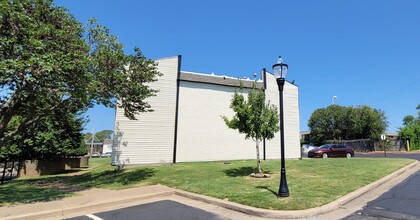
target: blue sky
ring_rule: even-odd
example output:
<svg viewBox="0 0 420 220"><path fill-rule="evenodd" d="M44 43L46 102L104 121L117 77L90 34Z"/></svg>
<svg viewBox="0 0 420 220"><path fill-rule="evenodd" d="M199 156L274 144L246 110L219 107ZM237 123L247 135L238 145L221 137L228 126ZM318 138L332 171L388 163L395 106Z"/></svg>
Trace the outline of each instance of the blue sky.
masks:
<svg viewBox="0 0 420 220"><path fill-rule="evenodd" d="M109 0L58 0L54 4L65 7L80 21L85 24L90 17L95 17L125 44L127 54L137 45L149 59L182 55L182 70L252 78L254 72L259 73L262 68L270 69L280 54L289 66L288 81L294 80L299 87L301 131L308 130L307 122L313 111L330 105L332 96L337 96L335 103L344 106L367 105L385 111L389 122L388 132L397 132L404 116L417 114L415 108L420 102L420 1L412 0L399 1L395 0L312 1L308 0L284 1L274 0L256 1L246 0L224 1L220 0L204 1L186 1L156 0L152 1L130 0L113 1ZM97 106L87 112L91 121L86 126L86 131L109 129L113 129L115 110Z"/></svg>

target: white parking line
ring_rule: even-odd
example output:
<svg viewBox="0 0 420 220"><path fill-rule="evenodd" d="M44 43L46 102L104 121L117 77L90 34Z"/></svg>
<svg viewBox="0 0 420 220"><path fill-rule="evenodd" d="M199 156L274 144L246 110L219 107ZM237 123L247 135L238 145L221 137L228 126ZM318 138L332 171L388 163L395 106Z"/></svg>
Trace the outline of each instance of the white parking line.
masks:
<svg viewBox="0 0 420 220"><path fill-rule="evenodd" d="M94 220L103 220L103 219L91 214L87 214L86 216Z"/></svg>

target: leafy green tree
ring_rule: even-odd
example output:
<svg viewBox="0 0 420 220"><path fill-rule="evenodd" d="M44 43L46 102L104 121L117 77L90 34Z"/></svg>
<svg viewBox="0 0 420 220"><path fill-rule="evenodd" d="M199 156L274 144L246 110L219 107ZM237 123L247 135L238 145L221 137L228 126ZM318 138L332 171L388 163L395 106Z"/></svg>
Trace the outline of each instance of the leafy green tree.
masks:
<svg viewBox="0 0 420 220"><path fill-rule="evenodd" d="M133 55L125 55L123 49L124 45L117 41L117 37L110 34L107 28L97 24L95 20L91 20L85 28L64 8L54 6L51 0L8 0L0 2L0 146L11 145L10 141L17 135L28 130L30 126L39 122L48 117L49 113L59 109L67 108L74 109L82 109L98 104L113 107L117 106L124 109L125 116L134 120L137 113L151 111L151 106L143 100L148 97L155 95L157 91L149 87L147 83L155 81L160 74L157 70L155 62L144 57L139 49L135 47ZM16 115L21 117L18 126L8 126Z"/></svg>
<svg viewBox="0 0 420 220"><path fill-rule="evenodd" d="M388 125L387 119L384 112L370 107L365 105L355 108L353 108L353 112L351 116L354 120L354 124L352 128L353 134L349 137L352 139L379 139L380 135L384 133Z"/></svg>
<svg viewBox="0 0 420 220"><path fill-rule="evenodd" d="M311 130L311 137L316 139L316 144L328 140L338 139L341 136L342 132L349 130L349 126L348 121L345 121L346 118L345 113L345 108L341 106L337 105L333 105L322 109L318 109L313 112L309 120L308 125Z"/></svg>
<svg viewBox="0 0 420 220"><path fill-rule="evenodd" d="M222 116L223 120L229 128L237 130L241 133L246 134L245 139L251 138L256 144L256 151L258 172L262 174L259 150L259 144L265 139L269 140L273 138L275 133L279 131L279 118L277 108L269 102L266 105L265 93L261 90L256 88L255 83L248 95L247 101L242 93L243 89L241 88L239 92L235 91L231 101L230 107L235 113L232 119L228 119L226 116Z"/></svg>
<svg viewBox="0 0 420 220"><path fill-rule="evenodd" d="M102 141L106 139L111 139L111 135L113 134L113 130L103 130L101 131L97 133L96 132L96 137L97 135L98 139Z"/></svg>
<svg viewBox="0 0 420 220"><path fill-rule="evenodd" d="M110 136L114 133L113 132L112 130L103 130L96 133L95 134L95 141L103 142L105 139L109 139L113 138ZM93 134L89 132L84 135L84 139L87 141L91 141L92 139Z"/></svg>
<svg viewBox="0 0 420 220"><path fill-rule="evenodd" d="M409 116L405 116L403 119L403 125L406 126L412 124L414 124L416 121L415 117L411 115L407 115Z"/></svg>
<svg viewBox="0 0 420 220"><path fill-rule="evenodd" d="M77 156L87 154L87 149L82 137L81 132L83 128L84 119L77 113L73 113L67 109L56 109L47 116L32 124L28 128L28 129L15 135L11 141L9 147L0 147L0 155L1 159L12 160L24 160L49 158L47 159L71 156ZM18 126L23 117L19 116L14 116L9 126Z"/></svg>
<svg viewBox="0 0 420 220"><path fill-rule="evenodd" d="M93 138L95 139L93 141L96 142L101 142L101 140L99 140L99 139L96 135L96 133L94 137L93 136L93 133L87 132L89 133L84 134L84 138L85 142L90 143L92 142L92 139Z"/></svg>
<svg viewBox="0 0 420 220"><path fill-rule="evenodd" d="M337 105L332 105L325 108L317 109L312 114L308 122L308 127L310 128L311 132L312 141L317 144L322 144L329 140L335 140L368 139L376 139L386 130L387 124L385 113L383 111L377 110L365 105L357 107L345 107Z"/></svg>
<svg viewBox="0 0 420 220"><path fill-rule="evenodd" d="M403 126L399 128L399 133L400 137L405 138L403 139L409 140L410 144L410 149L413 150L419 150L420 148L420 105L418 105L416 109L418 110L418 114L416 118L412 115L405 116L403 119Z"/></svg>

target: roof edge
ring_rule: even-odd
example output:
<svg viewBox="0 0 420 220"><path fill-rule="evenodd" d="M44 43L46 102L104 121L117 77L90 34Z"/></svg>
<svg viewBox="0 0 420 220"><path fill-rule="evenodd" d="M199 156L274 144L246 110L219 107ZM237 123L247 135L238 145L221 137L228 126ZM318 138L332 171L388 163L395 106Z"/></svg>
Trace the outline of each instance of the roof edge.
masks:
<svg viewBox="0 0 420 220"><path fill-rule="evenodd" d="M264 88L263 85L263 81L260 80L256 81L248 79L243 79L226 76L212 75L200 73L181 71L180 77L180 81L194 82L201 83L218 85L234 87L240 87L241 82L244 88L252 88L254 83L256 83L256 87L260 89Z"/></svg>

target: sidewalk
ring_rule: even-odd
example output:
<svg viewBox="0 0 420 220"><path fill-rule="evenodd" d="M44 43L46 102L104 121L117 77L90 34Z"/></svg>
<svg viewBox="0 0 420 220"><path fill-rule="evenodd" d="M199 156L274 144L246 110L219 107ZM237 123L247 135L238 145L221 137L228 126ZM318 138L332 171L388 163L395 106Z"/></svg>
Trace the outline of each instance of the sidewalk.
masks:
<svg viewBox="0 0 420 220"><path fill-rule="evenodd" d="M292 211L282 211L268 210L251 207L227 201L174 189L161 185L157 185L134 188L122 190L91 189L79 192L80 196L76 196L55 201L37 203L20 205L9 207L0 207L0 219L10 220L15 219L43 219L48 218L59 219L77 213L90 213L100 209L102 210L118 206L122 206L141 201L146 201L150 199L157 199L172 196L178 196L190 200L190 204L197 204L199 209L199 203L205 203L247 214L253 216L258 216L264 218L307 218L317 216L324 215L325 217L338 214L343 217L355 211L366 202L378 196L391 187L399 183L412 174L420 170L420 163L417 161L379 180L324 206L319 207L306 210ZM351 203L358 198L357 206ZM346 209L339 209L350 203Z"/></svg>

